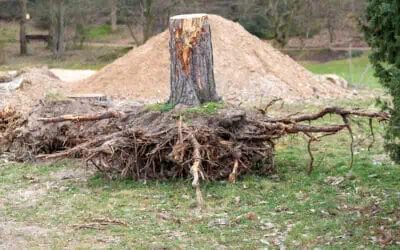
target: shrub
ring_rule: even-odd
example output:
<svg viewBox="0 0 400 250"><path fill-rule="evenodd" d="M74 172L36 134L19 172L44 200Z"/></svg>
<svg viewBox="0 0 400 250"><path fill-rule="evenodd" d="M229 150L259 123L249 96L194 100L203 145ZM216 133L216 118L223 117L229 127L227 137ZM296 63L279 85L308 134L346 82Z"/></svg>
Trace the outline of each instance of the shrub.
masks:
<svg viewBox="0 0 400 250"><path fill-rule="evenodd" d="M366 16L366 22L363 26L363 30L367 41L372 49L372 53L369 58L375 69L375 73L378 78L387 91L393 98L392 104L385 103L383 106L390 111L392 118L386 132L385 141L385 148L390 154L393 160L400 163L400 48L399 43L400 31L399 27L400 19L400 2L391 0L368 0Z"/></svg>

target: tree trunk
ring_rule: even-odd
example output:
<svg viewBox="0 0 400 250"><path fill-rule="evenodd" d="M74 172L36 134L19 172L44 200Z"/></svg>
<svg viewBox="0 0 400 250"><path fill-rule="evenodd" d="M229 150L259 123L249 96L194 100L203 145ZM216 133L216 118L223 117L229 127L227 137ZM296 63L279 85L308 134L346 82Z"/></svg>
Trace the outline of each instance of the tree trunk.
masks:
<svg viewBox="0 0 400 250"><path fill-rule="evenodd" d="M191 15L183 15L170 18L170 43L171 65L171 76L170 81L171 93L169 102L173 105L182 104L190 106L198 106L203 103L207 102L218 101L219 99L216 92L216 87L213 68L213 51L211 37L211 30L207 14L195 14Z"/></svg>
<svg viewBox="0 0 400 250"><path fill-rule="evenodd" d="M111 30L112 32L116 32L117 30L117 0L109 0L110 10L111 8L110 16L111 26Z"/></svg>
<svg viewBox="0 0 400 250"><path fill-rule="evenodd" d="M27 55L28 53L27 46L26 33L26 29L27 11L27 0L21 0L19 1L20 9L20 54L23 55Z"/></svg>
<svg viewBox="0 0 400 250"><path fill-rule="evenodd" d="M58 26L59 24L58 31L58 41L57 48L58 46L57 53L57 57L63 57L65 52L65 37L64 33L65 27L65 12L64 1L62 0L58 0L58 9L59 15Z"/></svg>
<svg viewBox="0 0 400 250"><path fill-rule="evenodd" d="M143 44L149 40L153 34L154 22L155 17L154 12L154 0L143 0L142 3L142 9L144 22L143 27Z"/></svg>
<svg viewBox="0 0 400 250"><path fill-rule="evenodd" d="M56 8L54 0L50 0L49 2L50 14L50 28L49 32L50 34L51 40L49 45L53 54L53 56L57 57L57 49L58 39L57 28L58 24L56 13Z"/></svg>
<svg viewBox="0 0 400 250"><path fill-rule="evenodd" d="M0 65L5 64L6 62L6 55L5 48L6 44L5 42L0 40Z"/></svg>

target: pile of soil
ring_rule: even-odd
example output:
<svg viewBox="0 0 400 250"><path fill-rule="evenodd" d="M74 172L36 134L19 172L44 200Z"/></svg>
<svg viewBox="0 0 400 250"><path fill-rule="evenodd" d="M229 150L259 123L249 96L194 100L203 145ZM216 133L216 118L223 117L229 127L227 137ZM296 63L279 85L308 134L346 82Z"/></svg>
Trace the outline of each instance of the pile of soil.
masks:
<svg viewBox="0 0 400 250"><path fill-rule="evenodd" d="M74 82L83 80L88 78L96 73L98 71L90 70L75 70L57 69L51 69L50 71L55 75L61 80L64 82Z"/></svg>
<svg viewBox="0 0 400 250"><path fill-rule="evenodd" d="M330 98L343 97L347 90L328 82L319 82L313 78L313 74L294 61L294 60L275 49L270 45L247 32L242 26L219 16L209 15L213 36L213 40L215 68L215 73L218 94L223 97L225 102L234 103L252 104L269 101L273 97L280 97L286 99L299 100L313 98ZM106 67L95 75L74 85L73 91L80 93L92 93L101 92L118 99L131 99L144 102L165 101L169 96L170 63L169 46L169 32L165 31L129 53Z"/></svg>
<svg viewBox="0 0 400 250"><path fill-rule="evenodd" d="M30 106L37 104L39 100L44 100L46 97L46 95L59 94L69 94L68 88L69 90L68 84L62 81L49 70L46 68L33 68L31 69L25 69L21 71L16 73L12 78L22 77L23 81L22 85L16 90L8 92L0 93L0 107L4 107L7 105L17 108L19 111L28 110L32 107Z"/></svg>

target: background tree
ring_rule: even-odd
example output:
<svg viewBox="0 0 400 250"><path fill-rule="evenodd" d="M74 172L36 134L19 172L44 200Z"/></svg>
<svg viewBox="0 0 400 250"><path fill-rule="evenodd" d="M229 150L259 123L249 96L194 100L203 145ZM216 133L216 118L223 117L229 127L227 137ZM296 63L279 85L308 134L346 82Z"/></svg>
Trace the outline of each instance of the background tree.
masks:
<svg viewBox="0 0 400 250"><path fill-rule="evenodd" d="M118 0L108 0L110 8L110 14L111 30L112 32L116 32L117 28L117 14Z"/></svg>
<svg viewBox="0 0 400 250"><path fill-rule="evenodd" d="M391 0L369 0L367 5L366 22L363 26L363 30L368 43L372 48L372 52L370 59L375 69L377 78L378 76L382 84L393 98L393 104L384 103L384 108L389 109L392 116L390 123L387 129L386 138L386 148L392 157L396 162L400 162L400 45L399 41L400 33L399 25L400 21L400 2Z"/></svg>
<svg viewBox="0 0 400 250"><path fill-rule="evenodd" d="M65 11L64 0L51 0L50 3L50 18L52 42L52 49L54 57L59 58L63 57L65 52Z"/></svg>
<svg viewBox="0 0 400 250"><path fill-rule="evenodd" d="M7 40L3 39L2 33L2 30L0 30L0 65L5 64L6 62L6 41Z"/></svg>
<svg viewBox="0 0 400 250"><path fill-rule="evenodd" d="M145 43L149 38L155 34L157 26L156 21L163 26L168 24L168 19L171 14L171 10L175 4L179 0L167 0L169 1L161 0L119 0L118 4L119 6L120 14L123 21L127 26L135 43L139 45Z"/></svg>
<svg viewBox="0 0 400 250"><path fill-rule="evenodd" d="M27 13L28 15L27 8L27 4L28 0L18 0L20 11L20 17L19 23L20 21L20 33L19 37L20 43L20 54L23 55L27 55L28 53L26 35L26 29Z"/></svg>
<svg viewBox="0 0 400 250"><path fill-rule="evenodd" d="M107 8L107 2L110 0L88 0L84 1L80 0L69 0L66 4L66 21L65 25L69 32L73 34L68 37L67 41L72 38L73 46L71 46L75 49L82 49L84 44L89 38L90 26L94 24L97 25L98 15L104 12L101 12L103 6L105 14L110 12ZM116 29L116 20L115 18L115 31ZM113 33L111 25L111 31ZM117 1L115 0L115 4Z"/></svg>
<svg viewBox="0 0 400 250"><path fill-rule="evenodd" d="M118 3L119 9L124 23L126 24L135 43L138 45L145 43L150 37L153 32L155 15L154 16L154 12L155 0L120 0Z"/></svg>
<svg viewBox="0 0 400 250"><path fill-rule="evenodd" d="M36 0L32 7L34 24L41 29L48 29L52 40L49 45L53 53L54 57L58 58L63 56L67 48L67 43L71 42L75 45L79 44L81 46L74 46L74 48L82 48L84 40L86 41L88 34L88 25L95 23L98 19L103 13L99 7L104 6L104 11L109 10L105 4L108 0L97 1L93 0Z"/></svg>
<svg viewBox="0 0 400 250"><path fill-rule="evenodd" d="M254 0L247 3L252 7L248 8L245 7L246 12L239 21L252 33L262 38L275 40L279 45L284 46L287 42L294 23L294 18L300 10L300 7L304 5L305 0Z"/></svg>

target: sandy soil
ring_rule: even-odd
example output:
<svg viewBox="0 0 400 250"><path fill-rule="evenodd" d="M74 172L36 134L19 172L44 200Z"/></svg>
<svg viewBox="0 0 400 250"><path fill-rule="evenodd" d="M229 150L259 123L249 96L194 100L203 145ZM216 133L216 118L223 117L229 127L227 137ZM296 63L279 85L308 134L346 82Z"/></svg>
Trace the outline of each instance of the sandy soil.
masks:
<svg viewBox="0 0 400 250"><path fill-rule="evenodd" d="M49 70L61 80L64 82L74 82L84 80L95 74L98 71L90 70L74 70L56 69Z"/></svg>
<svg viewBox="0 0 400 250"><path fill-rule="evenodd" d="M246 104L250 105L267 102L274 97L281 97L287 100L304 100L322 98L337 98L346 96L346 90L329 82L319 82L313 78L313 74L289 57L280 52L267 43L250 34L239 24L215 15L210 15L209 18L213 35L214 69L218 95L223 97L225 102ZM101 70L87 80L73 84L72 91L78 93L88 93L101 92L118 99L126 99L138 101L165 101L169 95L170 64L169 43L169 34L168 30L150 39L146 44L134 49L126 55Z"/></svg>

